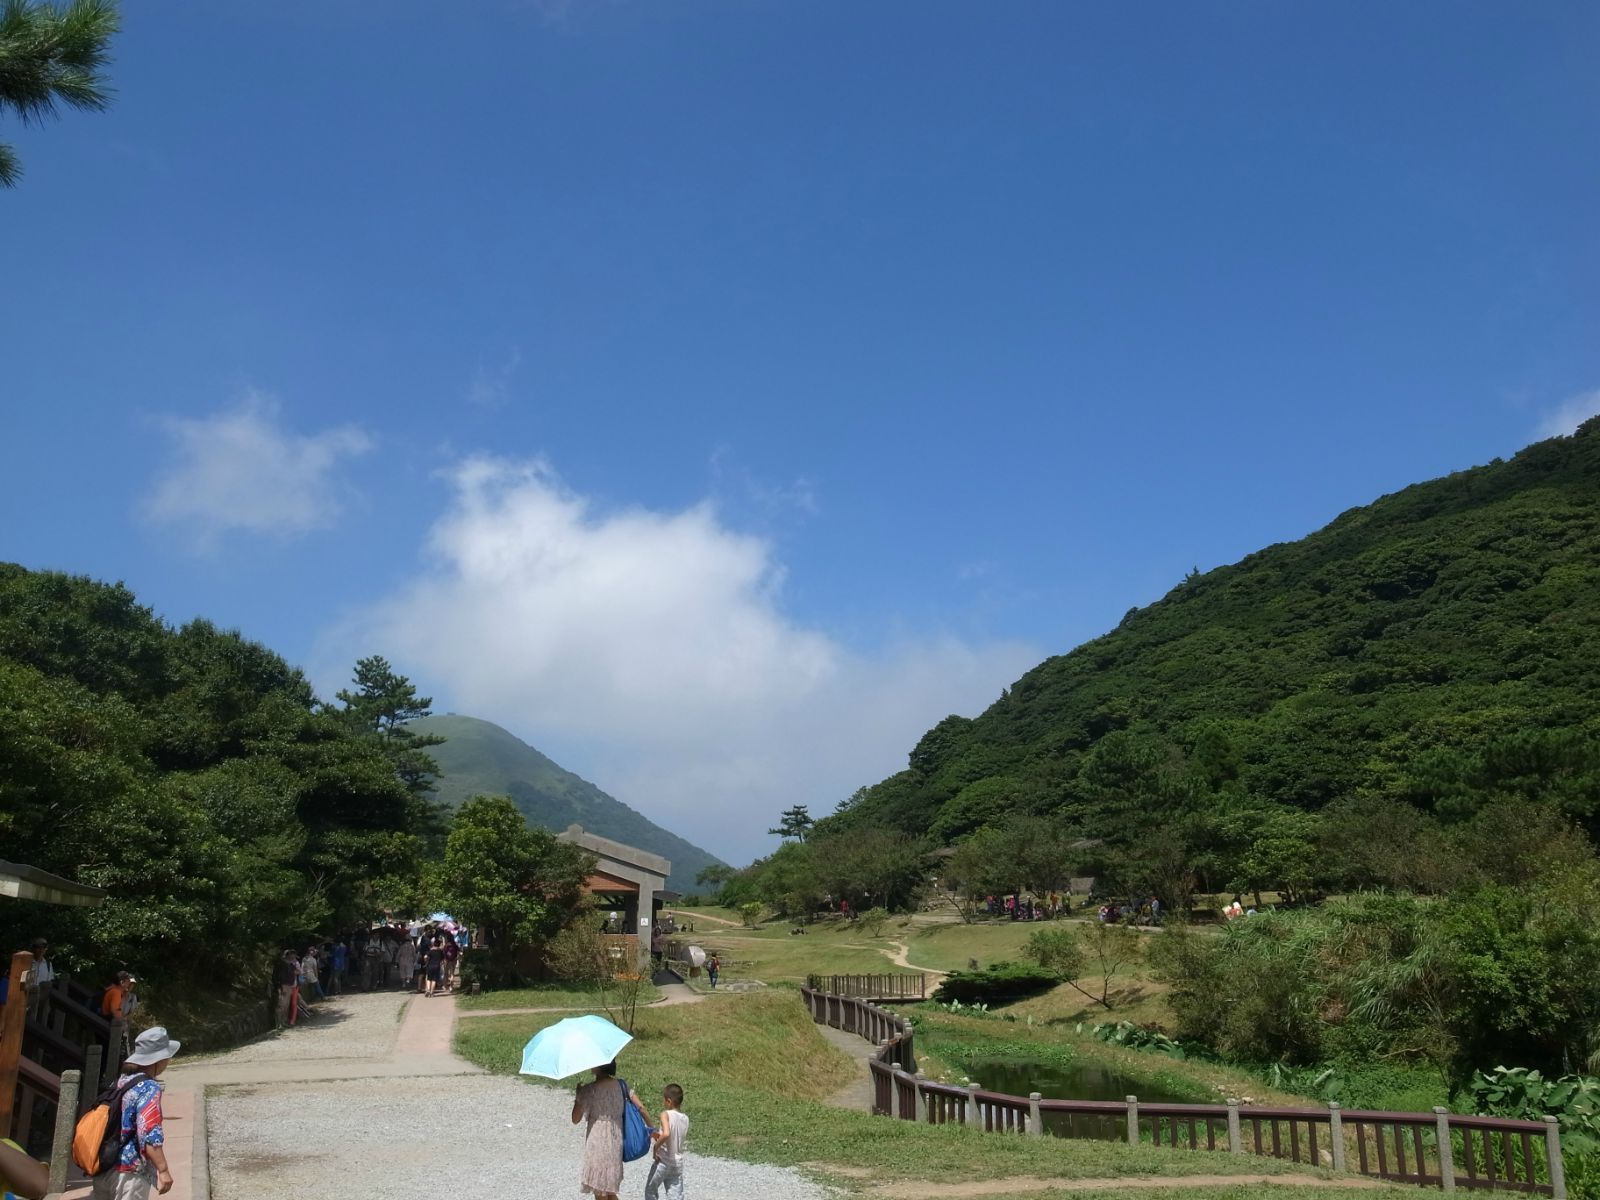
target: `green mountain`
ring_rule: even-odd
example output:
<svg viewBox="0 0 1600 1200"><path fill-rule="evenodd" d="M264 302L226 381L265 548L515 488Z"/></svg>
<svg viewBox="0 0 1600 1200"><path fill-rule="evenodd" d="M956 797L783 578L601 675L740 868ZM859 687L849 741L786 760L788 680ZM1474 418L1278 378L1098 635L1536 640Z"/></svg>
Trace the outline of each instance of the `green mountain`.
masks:
<svg viewBox="0 0 1600 1200"><path fill-rule="evenodd" d="M1130 611L1115 630L1032 669L976 720L950 716L925 735L910 754L908 769L870 788L818 826L818 833L870 825L930 834L944 843L1015 813L1066 818L1086 834L1130 842L1174 816L1229 802L1317 810L1337 801L1408 804L1448 821L1465 818L1496 798L1553 800L1594 832L1600 807L1600 418L1571 435L1534 444L1514 457L1412 487L1350 511L1300 541L1271 546L1237 563L1189 577L1157 603Z"/></svg>
<svg viewBox="0 0 1600 1200"><path fill-rule="evenodd" d="M451 714L418 719L408 727L419 733L435 734L448 740L428 750L442 769L438 784L438 797L453 807L475 795L509 795L530 822L559 833L574 822L593 833L667 857L673 865L668 887L685 892L697 891L696 875L707 866L721 864L719 859L657 825L592 784L566 770L501 727L473 717Z"/></svg>

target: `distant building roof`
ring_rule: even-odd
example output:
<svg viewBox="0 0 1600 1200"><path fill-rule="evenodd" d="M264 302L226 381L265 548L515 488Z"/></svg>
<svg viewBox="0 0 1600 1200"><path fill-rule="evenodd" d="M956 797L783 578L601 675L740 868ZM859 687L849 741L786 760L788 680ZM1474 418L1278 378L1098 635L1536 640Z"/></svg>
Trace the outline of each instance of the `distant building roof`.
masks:
<svg viewBox="0 0 1600 1200"><path fill-rule="evenodd" d="M77 907L97 907L108 894L104 889L78 883L31 866L0 860L0 896Z"/></svg>
<svg viewBox="0 0 1600 1200"><path fill-rule="evenodd" d="M671 872L671 861L656 854L587 832L579 824L572 824L562 833L557 835L559 840L579 845L603 858L608 858L658 876L664 880Z"/></svg>

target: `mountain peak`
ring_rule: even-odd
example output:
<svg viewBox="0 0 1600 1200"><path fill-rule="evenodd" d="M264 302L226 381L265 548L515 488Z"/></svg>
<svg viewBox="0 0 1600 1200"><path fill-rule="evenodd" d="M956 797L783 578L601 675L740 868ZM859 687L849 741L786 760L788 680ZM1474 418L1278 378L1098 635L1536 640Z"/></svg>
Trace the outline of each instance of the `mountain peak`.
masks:
<svg viewBox="0 0 1600 1200"><path fill-rule="evenodd" d="M429 750L442 771L437 784L439 798L452 808L477 795L508 795L530 823L557 833L576 823L594 834L661 855L673 864L667 887L683 892L697 891L696 877L706 866L719 865L722 860L665 829L556 762L504 728L481 718L452 713L428 717L411 723L410 729L447 739Z"/></svg>

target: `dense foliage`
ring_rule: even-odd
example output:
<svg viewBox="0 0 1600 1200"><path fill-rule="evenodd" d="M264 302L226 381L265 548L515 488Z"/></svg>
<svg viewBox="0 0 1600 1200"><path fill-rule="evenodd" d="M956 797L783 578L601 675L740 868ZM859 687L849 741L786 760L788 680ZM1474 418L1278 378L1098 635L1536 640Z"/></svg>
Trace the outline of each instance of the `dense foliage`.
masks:
<svg viewBox="0 0 1600 1200"><path fill-rule="evenodd" d="M720 889L719 902L735 907L747 904L764 905L784 915L801 917L845 901L857 913L874 908L897 912L911 906L927 877L927 847L925 841L890 830L863 828L846 835L813 836L783 843L775 853L730 876Z"/></svg>
<svg viewBox="0 0 1600 1200"><path fill-rule="evenodd" d="M427 793L427 762L416 747L389 739L374 716L384 685L409 687L402 677L369 675L344 707L321 706L301 673L261 645L197 619L174 630L122 587L0 563L0 855L109 890L109 899L96 910L69 910L24 903L0 903L0 935L13 947L44 933L56 947L57 966L97 977L126 964L159 996L164 989L204 989L258 978L272 948L366 914L417 887L427 837L440 826Z"/></svg>
<svg viewBox="0 0 1600 1200"><path fill-rule="evenodd" d="M1600 816L1600 419L1569 436L1535 444L1513 458L1412 487L1342 516L1317 533L1184 581L1160 602L1129 612L1116 630L1031 670L976 720L949 716L920 739L904 771L854 796L812 829L810 840L885 828L950 844L1019 816L1043 816L1099 846L1076 864L1117 886L1153 890L1171 907L1186 904L1190 889L1271 889L1291 899L1336 888L1376 885L1445 890L1438 837L1498 801L1546 800L1593 832Z"/></svg>
<svg viewBox="0 0 1600 1200"><path fill-rule="evenodd" d="M1362 894L1300 911L1268 913L1235 922L1215 936L1171 930L1151 945L1166 982L1178 1039L1203 1042L1235 1061L1297 1064L1420 1060L1434 1063L1459 1089L1477 1069L1499 1062L1559 1071L1592 1070L1600 1063L1600 927L1593 921L1594 899L1600 892L1600 864L1591 855L1586 861L1552 866L1546 873L1516 887L1485 884L1433 899L1410 895Z"/></svg>
<svg viewBox="0 0 1600 1200"><path fill-rule="evenodd" d="M584 903L584 885L596 859L577 845L560 841L546 829L530 826L509 797L475 797L455 812L442 858L431 872L431 899L478 932L480 943L490 952L484 982L499 984L514 982L521 975L518 953L545 946L575 919Z"/></svg>

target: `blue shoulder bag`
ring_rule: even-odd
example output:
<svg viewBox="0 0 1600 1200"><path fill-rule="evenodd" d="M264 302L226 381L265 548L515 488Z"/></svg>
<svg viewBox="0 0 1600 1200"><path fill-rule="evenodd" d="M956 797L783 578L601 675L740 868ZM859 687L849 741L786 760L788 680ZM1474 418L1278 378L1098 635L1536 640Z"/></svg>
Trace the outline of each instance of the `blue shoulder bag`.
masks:
<svg viewBox="0 0 1600 1200"><path fill-rule="evenodd" d="M651 1144L650 1132L637 1106L633 1103L631 1091L626 1081L619 1079L624 1097L622 1160L626 1162L637 1160L649 1152Z"/></svg>

